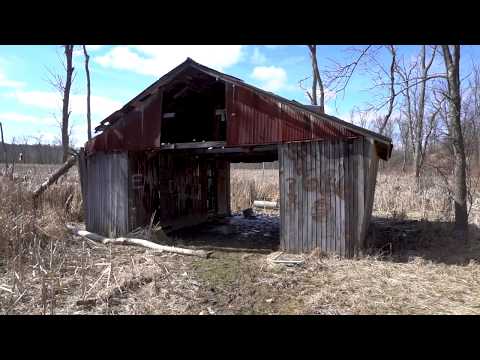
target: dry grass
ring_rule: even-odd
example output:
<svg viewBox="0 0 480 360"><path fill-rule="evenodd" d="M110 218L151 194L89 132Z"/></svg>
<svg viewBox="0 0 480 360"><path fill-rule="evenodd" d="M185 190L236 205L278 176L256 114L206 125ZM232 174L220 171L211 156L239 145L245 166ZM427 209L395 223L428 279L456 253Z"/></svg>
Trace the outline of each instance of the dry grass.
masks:
<svg viewBox="0 0 480 360"><path fill-rule="evenodd" d="M232 211L238 211L247 208L252 207L254 200L278 201L279 197L278 179L278 170L272 169L259 170L247 169L231 169L231 207Z"/></svg>
<svg viewBox="0 0 480 360"><path fill-rule="evenodd" d="M0 221L0 313L56 314L111 313L132 314L311 314L480 314L480 241L475 231L468 245L455 243L449 236L449 221L451 217L451 207L440 179L433 177L425 179L418 187L409 175L379 175L373 215L391 218L420 218L425 220L415 245L401 253L384 256L369 256L352 260L317 254L304 257L304 265L291 267L272 263L271 256L254 253L216 252L213 259L201 259L171 254L157 254L134 247L111 247L85 242L66 233L63 225L66 221L81 222L81 201L76 170L72 170L46 193L38 209L34 211L30 197L32 189L45 178L55 167L19 167L15 182L0 177L1 194ZM231 170L232 211L250 206L255 199L278 200L278 174L276 170L266 170L264 179L261 170ZM480 212L476 198L470 216L473 224L478 224ZM66 212L65 204L70 197L71 201Z"/></svg>
<svg viewBox="0 0 480 360"><path fill-rule="evenodd" d="M0 177L1 196L0 223L0 310L9 313L32 297L29 292L38 289L41 293L41 297L34 300L36 304L46 304L48 298L55 295L48 295L49 291L53 291L60 279L60 275L70 258L71 250L65 242L68 237L64 225L65 221L76 221L81 220L81 198L78 187L76 170L72 170L69 174L48 189L35 209L32 199L32 190L48 176L55 168L51 166L42 166L38 165L29 167L23 166L18 166L13 180L6 177Z"/></svg>

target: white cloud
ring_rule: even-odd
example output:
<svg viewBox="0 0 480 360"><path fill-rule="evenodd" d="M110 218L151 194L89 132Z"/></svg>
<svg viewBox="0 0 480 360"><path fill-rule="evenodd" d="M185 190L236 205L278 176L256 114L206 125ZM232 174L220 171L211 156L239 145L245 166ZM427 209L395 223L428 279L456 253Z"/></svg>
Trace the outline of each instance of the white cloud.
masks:
<svg viewBox="0 0 480 360"><path fill-rule="evenodd" d="M16 98L21 104L58 111L61 110L62 102L61 97L57 92L51 91L17 91L8 95ZM102 119L109 115L123 106L123 104L112 99L100 96L93 95L91 98L91 108L93 116ZM70 109L73 115L86 115L86 95L70 95Z"/></svg>
<svg viewBox="0 0 480 360"><path fill-rule="evenodd" d="M72 126L70 138L70 142L76 146L80 147L84 145L88 138L87 135L87 125L85 121L81 121L83 122L75 122ZM93 129L92 127L92 131L93 133Z"/></svg>
<svg viewBox="0 0 480 360"><path fill-rule="evenodd" d="M106 45L86 45L87 51L89 55L92 55L90 54L99 50ZM73 56L84 56L83 47L83 45L77 45L74 47Z"/></svg>
<svg viewBox="0 0 480 360"><path fill-rule="evenodd" d="M58 145L61 143L61 139L59 135L56 133L51 132L47 131L40 131L36 136L31 139L31 143L34 143L39 142L43 144L53 144Z"/></svg>
<svg viewBox="0 0 480 360"><path fill-rule="evenodd" d="M25 83L17 81L7 79L7 78L0 68L0 87L19 88L23 87L25 84Z"/></svg>
<svg viewBox="0 0 480 360"><path fill-rule="evenodd" d="M260 87L268 91L277 91L287 86L287 75L286 71L282 67L270 66L256 66L251 75L253 78L261 82Z"/></svg>
<svg viewBox="0 0 480 360"><path fill-rule="evenodd" d="M128 70L145 75L150 75L158 77L166 73L184 61L189 57L202 64L221 71L241 61L243 54L242 45L191 45L187 46L179 45L139 45L135 46L116 46L104 55L95 57L94 61L103 66L123 70Z"/></svg>
<svg viewBox="0 0 480 360"><path fill-rule="evenodd" d="M7 123L26 123L43 125L47 126L56 124L56 120L52 117L39 117L12 112L5 113L0 113L0 121Z"/></svg>
<svg viewBox="0 0 480 360"><path fill-rule="evenodd" d="M255 47L252 55L250 59L251 63L255 64L256 65L261 65L266 63L267 61L267 59L265 55L256 47Z"/></svg>
<svg viewBox="0 0 480 360"><path fill-rule="evenodd" d="M104 47L106 45L86 45L87 47L87 51L91 51L92 52L97 51Z"/></svg>
<svg viewBox="0 0 480 360"><path fill-rule="evenodd" d="M264 45L266 48L271 49L275 49L280 48L285 46L287 45Z"/></svg>

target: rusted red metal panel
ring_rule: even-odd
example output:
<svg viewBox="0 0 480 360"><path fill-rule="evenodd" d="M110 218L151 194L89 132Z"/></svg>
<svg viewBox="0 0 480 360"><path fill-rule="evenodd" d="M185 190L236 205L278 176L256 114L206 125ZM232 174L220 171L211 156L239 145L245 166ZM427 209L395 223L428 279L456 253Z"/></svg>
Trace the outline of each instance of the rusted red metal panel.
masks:
<svg viewBox="0 0 480 360"><path fill-rule="evenodd" d="M327 119L322 119L308 111L292 105L280 102L273 96L269 96L240 85L236 86L227 84L226 102L228 118L227 146L252 145L280 143L298 141L340 138L356 138L356 134L342 126Z"/></svg>
<svg viewBox="0 0 480 360"><path fill-rule="evenodd" d="M161 131L162 104L162 91L161 93L153 99L145 108L143 114L143 133L144 143L145 147L157 148L161 145L160 141Z"/></svg>
<svg viewBox="0 0 480 360"><path fill-rule="evenodd" d="M138 110L133 110L124 115L120 120L87 143L85 147L87 154L91 154L98 151L141 151L160 147L160 142L162 97L161 94L152 99L142 108Z"/></svg>

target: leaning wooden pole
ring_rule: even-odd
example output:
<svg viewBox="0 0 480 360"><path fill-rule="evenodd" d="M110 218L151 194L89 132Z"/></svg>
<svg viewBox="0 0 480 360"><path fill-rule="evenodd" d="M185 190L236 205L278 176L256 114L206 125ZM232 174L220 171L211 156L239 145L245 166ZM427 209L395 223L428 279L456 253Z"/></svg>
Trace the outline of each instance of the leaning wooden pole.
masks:
<svg viewBox="0 0 480 360"><path fill-rule="evenodd" d="M168 246L160 245L150 241L143 239L122 237L116 238L108 238L88 231L76 229L74 226L66 224L67 228L75 235L97 242L104 244L129 245L139 246L158 251L176 253L184 255L196 256L206 258L210 256L212 252L201 250L197 250Z"/></svg>
<svg viewBox="0 0 480 360"><path fill-rule="evenodd" d="M36 198L41 194L52 184L58 180L58 178L65 174L76 162L77 159L76 156L72 156L54 173L33 192L33 197Z"/></svg>

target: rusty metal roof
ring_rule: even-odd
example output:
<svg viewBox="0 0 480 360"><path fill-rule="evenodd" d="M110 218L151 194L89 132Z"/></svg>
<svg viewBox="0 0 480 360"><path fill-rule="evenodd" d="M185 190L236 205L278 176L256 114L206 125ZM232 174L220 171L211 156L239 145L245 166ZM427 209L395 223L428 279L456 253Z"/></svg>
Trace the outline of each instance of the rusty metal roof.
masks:
<svg viewBox="0 0 480 360"><path fill-rule="evenodd" d="M179 74L187 68L194 68L206 74L231 84L248 88L256 92L273 98L280 102L309 112L319 119L334 122L357 134L373 138L378 141L388 144L393 143L390 138L375 132L360 127L330 115L319 113L315 106L302 104L294 100L289 100L271 92L266 91L246 83L240 79L220 72L200 64L188 57L187 60L166 74L146 89L136 96L120 109L116 111L106 118L95 129L97 132L103 130L107 127L115 122L120 116L129 111L147 98L159 88L166 85L171 81Z"/></svg>

